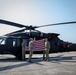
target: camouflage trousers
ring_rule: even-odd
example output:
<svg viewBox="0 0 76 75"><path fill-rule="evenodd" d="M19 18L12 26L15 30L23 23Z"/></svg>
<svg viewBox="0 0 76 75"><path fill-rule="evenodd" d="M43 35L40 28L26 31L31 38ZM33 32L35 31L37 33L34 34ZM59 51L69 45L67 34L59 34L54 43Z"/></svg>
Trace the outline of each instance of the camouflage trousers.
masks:
<svg viewBox="0 0 76 75"><path fill-rule="evenodd" d="M47 60L48 62L49 58L49 49L45 50L43 52L43 60Z"/></svg>
<svg viewBox="0 0 76 75"><path fill-rule="evenodd" d="M23 46L22 51L22 60L25 60L25 48Z"/></svg>
<svg viewBox="0 0 76 75"><path fill-rule="evenodd" d="M33 53L33 48L30 48L29 51L29 61L31 61Z"/></svg>

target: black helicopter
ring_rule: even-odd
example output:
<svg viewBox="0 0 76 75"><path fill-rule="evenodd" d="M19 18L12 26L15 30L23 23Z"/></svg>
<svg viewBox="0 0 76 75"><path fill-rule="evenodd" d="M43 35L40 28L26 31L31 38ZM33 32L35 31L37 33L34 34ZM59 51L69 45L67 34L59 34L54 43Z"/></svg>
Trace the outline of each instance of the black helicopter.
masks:
<svg viewBox="0 0 76 75"><path fill-rule="evenodd" d="M60 25L69 24L75 24L76 22L76 21L70 22L58 23L45 25L39 26L34 26L30 25L32 26L27 26L20 24L4 20L0 19L0 23L2 24L9 25L21 28L23 28L23 29L13 32L3 35L5 36L0 36L0 54L12 54L18 58L18 59L22 59L22 49L21 44L23 39L29 40L29 38L32 38L30 37L35 38L37 39L35 40L40 40L46 38L48 38L51 46L50 53L65 52L72 51L76 51L76 44L64 42L65 41L60 40L58 36L61 34L53 33L44 33L40 31L34 29L41 27L50 26ZM34 51L34 53L41 53L44 51L40 50L42 51ZM26 31L29 30L29 32ZM24 32L25 31L27 32Z"/></svg>

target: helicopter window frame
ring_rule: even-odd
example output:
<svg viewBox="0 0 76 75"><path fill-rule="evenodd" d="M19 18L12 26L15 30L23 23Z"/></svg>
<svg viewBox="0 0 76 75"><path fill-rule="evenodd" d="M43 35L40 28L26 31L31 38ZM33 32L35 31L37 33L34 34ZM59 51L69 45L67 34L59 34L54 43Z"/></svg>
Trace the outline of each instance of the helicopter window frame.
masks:
<svg viewBox="0 0 76 75"><path fill-rule="evenodd" d="M16 39L13 39L13 47L16 47Z"/></svg>
<svg viewBox="0 0 76 75"><path fill-rule="evenodd" d="M0 38L0 45L5 45L6 43L6 38Z"/></svg>
<svg viewBox="0 0 76 75"><path fill-rule="evenodd" d="M13 39L13 47L19 47L20 45L20 39Z"/></svg>

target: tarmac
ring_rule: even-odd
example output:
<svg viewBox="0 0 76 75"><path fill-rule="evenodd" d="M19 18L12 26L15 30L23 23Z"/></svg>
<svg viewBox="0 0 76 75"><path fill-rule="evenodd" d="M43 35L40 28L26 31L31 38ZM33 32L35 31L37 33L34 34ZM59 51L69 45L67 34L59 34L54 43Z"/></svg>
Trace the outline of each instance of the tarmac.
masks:
<svg viewBox="0 0 76 75"><path fill-rule="evenodd" d="M49 54L50 58L50 61L43 61L43 57L42 59L43 55L41 54L34 54L32 58L32 62L30 64L28 61L28 55L29 57L28 53L26 56L27 60L25 61L18 60L18 59L14 57L16 56L10 55L0 55L0 75L76 75L76 52L67 52L63 53L57 53Z"/></svg>

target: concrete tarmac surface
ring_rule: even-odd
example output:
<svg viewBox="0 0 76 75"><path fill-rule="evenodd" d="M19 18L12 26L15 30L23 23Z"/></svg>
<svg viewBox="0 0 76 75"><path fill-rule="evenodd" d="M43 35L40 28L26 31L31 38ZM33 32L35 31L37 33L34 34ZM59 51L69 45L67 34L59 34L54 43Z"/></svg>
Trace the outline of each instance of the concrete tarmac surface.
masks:
<svg viewBox="0 0 76 75"><path fill-rule="evenodd" d="M0 55L0 75L76 75L76 52L67 52L63 53L54 53L49 55L50 57L50 61L43 61L42 55L43 56L42 54L34 54L32 58L32 62L30 64L28 61L28 54L26 55L27 59L26 61L22 61L17 59L12 55Z"/></svg>

